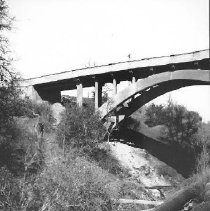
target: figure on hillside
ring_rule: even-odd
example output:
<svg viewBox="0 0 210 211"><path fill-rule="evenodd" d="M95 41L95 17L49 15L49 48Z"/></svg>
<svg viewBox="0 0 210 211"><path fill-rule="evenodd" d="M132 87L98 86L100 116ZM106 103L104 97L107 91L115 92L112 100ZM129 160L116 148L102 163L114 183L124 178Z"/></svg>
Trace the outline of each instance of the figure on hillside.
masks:
<svg viewBox="0 0 210 211"><path fill-rule="evenodd" d="M41 138L43 138L44 130L44 122L39 122L38 125L39 125L39 129L41 134Z"/></svg>
<svg viewBox="0 0 210 211"><path fill-rule="evenodd" d="M44 122L43 117L42 117L38 114L33 111L32 112L33 117L31 118L37 118L37 119L34 126L37 137L39 137L40 133L41 134L41 138L43 138L44 132Z"/></svg>

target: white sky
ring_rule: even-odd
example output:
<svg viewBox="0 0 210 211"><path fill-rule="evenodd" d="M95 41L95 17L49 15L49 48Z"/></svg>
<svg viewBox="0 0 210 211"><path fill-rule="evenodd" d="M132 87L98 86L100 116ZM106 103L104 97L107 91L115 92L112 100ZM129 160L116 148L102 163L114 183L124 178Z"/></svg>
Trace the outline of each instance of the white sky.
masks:
<svg viewBox="0 0 210 211"><path fill-rule="evenodd" d="M26 78L37 76L79 68L91 65L97 65L128 60L128 54L131 54L131 59L138 59L149 57L167 55L187 52L209 48L209 0L8 0L11 10L12 15L16 17L15 28L10 36L11 40L11 47L17 60L14 64L17 71L21 72L22 76ZM183 104L190 109L198 111L205 121L210 120L210 89L208 85L203 87L192 87L173 92L172 97L178 103ZM166 94L156 102L164 102L168 98Z"/></svg>

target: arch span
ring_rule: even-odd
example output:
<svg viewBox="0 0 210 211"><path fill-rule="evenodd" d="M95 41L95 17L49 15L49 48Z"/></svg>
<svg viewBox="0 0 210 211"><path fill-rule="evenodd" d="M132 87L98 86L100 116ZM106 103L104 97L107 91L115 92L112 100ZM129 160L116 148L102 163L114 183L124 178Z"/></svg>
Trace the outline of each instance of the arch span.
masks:
<svg viewBox="0 0 210 211"><path fill-rule="evenodd" d="M210 70L190 69L185 70L179 70L172 72L165 72L153 75L141 80L137 81L118 93L100 107L99 110L102 119L104 119L108 116L112 116L121 115L121 121L125 117L130 115L145 104L159 96L171 91L184 87L188 86L197 85L210 85Z"/></svg>

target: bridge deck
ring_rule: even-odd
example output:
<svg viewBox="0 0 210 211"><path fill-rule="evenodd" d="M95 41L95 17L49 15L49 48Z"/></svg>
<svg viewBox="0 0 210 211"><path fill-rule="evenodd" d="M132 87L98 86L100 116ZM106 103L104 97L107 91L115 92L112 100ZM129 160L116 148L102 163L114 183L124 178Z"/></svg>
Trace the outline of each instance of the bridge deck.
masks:
<svg viewBox="0 0 210 211"><path fill-rule="evenodd" d="M210 50L208 49L205 50L197 51L189 53L179 54L167 56L157 57L147 58L139 60L130 61L115 63L110 64L106 65L91 67L78 69L62 72L33 78L25 79L20 82L21 86L26 86L42 84L56 82L68 79L73 79L81 77L90 76L88 77L95 76L110 73L116 73L125 70L135 70L136 69L149 67L160 66L171 64L184 63L196 61L205 59L209 58Z"/></svg>

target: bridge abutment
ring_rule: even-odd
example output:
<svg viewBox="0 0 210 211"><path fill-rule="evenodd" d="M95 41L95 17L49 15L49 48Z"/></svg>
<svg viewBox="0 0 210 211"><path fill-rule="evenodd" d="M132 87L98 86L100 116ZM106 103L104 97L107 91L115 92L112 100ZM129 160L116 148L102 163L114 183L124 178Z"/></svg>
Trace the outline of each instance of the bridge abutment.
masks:
<svg viewBox="0 0 210 211"><path fill-rule="evenodd" d="M40 96L36 90L35 90L34 86L30 85L32 86L29 86L21 87L21 89L23 93L23 97L24 97L31 99L33 101L37 102L42 101L41 97Z"/></svg>
<svg viewBox="0 0 210 211"><path fill-rule="evenodd" d="M28 97L30 99L35 102L47 101L51 103L61 102L61 94L59 90L51 88L44 88L36 87L32 85L28 85L30 86L22 87L22 88L24 95L24 97Z"/></svg>
<svg viewBox="0 0 210 211"><path fill-rule="evenodd" d="M47 101L52 104L55 103L60 103L61 101L61 94L60 90L59 90L52 88L45 89L43 88L44 89L39 88L35 88L36 91L42 100Z"/></svg>

